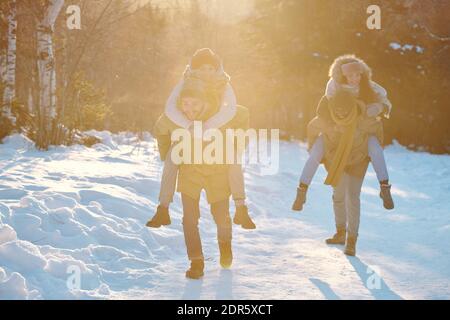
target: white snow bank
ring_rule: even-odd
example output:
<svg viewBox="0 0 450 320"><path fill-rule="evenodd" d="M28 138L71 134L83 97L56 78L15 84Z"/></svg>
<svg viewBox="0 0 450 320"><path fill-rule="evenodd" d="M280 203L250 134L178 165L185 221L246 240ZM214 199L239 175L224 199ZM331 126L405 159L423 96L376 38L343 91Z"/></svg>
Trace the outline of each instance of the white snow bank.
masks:
<svg viewBox="0 0 450 320"><path fill-rule="evenodd" d="M104 142L89 148L81 146L53 147L47 152L36 151L32 142L20 135L9 136L0 147L0 299L184 298L189 299L267 299L276 298L347 299L450 298L450 213L448 200L450 157L408 151L397 144L386 149L386 154L397 208L389 213L382 208L375 175L370 168L363 188L362 201L363 208L357 258L347 258L339 247L327 247L322 240L334 231L330 188L323 185L325 171L321 167L310 189L306 206L302 213L293 213L290 209L301 169L308 155L303 145L282 142L280 146L280 172L273 176L260 176L257 167L246 167L246 177L249 208L258 228L254 231L233 230L235 259L232 270L219 269L215 226L205 200L201 200L201 229L206 259L206 276L200 283L184 279L184 270L188 266L181 223L181 207L178 194L171 208L172 226L150 230L143 225L153 215L157 202L161 169L155 143L148 133L140 140L131 133L113 134L93 131ZM380 278L380 288L367 286L369 278L374 275Z"/></svg>
<svg viewBox="0 0 450 320"><path fill-rule="evenodd" d="M423 53L425 49L424 48L417 45L406 44L402 45L398 43L394 42L392 42L388 45L394 50L398 50L403 52L416 50L415 51L415 52L421 54Z"/></svg>

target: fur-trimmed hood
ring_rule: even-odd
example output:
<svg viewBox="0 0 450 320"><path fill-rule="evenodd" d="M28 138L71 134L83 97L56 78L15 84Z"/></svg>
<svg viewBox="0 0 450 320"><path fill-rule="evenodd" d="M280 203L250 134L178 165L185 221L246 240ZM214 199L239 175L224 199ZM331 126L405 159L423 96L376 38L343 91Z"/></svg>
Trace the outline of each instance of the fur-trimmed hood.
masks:
<svg viewBox="0 0 450 320"><path fill-rule="evenodd" d="M330 67L329 72L329 76L330 78L326 86L325 95L329 98L334 95L339 88L343 88L352 92L358 95L359 93L359 87L351 87L344 84L344 75L342 69L342 65L349 63L357 62L362 66L363 72L367 78L370 85L372 89L375 93L378 101L386 106L388 110L384 114L385 118L389 118L392 109L392 105L387 96L387 91L380 85L372 80L372 69L361 59L352 54L343 55L336 58Z"/></svg>
<svg viewBox="0 0 450 320"><path fill-rule="evenodd" d="M342 85L344 77L342 70L342 65L353 62L357 62L361 64L364 73L367 77L370 82L372 78L372 71L370 67L365 63L365 61L359 58L352 54L346 54L336 58L330 67L329 72L329 77Z"/></svg>

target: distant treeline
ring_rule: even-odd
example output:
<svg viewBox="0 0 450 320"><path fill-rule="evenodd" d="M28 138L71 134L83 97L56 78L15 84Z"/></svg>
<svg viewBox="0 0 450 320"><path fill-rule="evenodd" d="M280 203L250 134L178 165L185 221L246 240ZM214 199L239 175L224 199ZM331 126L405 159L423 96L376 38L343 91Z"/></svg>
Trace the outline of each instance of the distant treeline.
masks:
<svg viewBox="0 0 450 320"><path fill-rule="evenodd" d="M140 7L127 0L72 0L69 5L78 5L81 10L81 30L71 30L67 27L66 0L60 10L52 28L42 28L44 18L60 0L7 0L0 3L0 57L8 53L10 17L10 3L16 3L17 43L13 100L7 88L6 67L2 62L2 94L7 93L9 99L3 99L3 111L10 107L19 127L29 127L26 131L38 136L44 117L42 103L55 107L53 127L84 130L92 128L116 131L127 130L142 131L151 129L173 87L181 76L190 56L197 48L210 47L223 58L225 69L230 75L239 103L250 108L252 125L256 127L280 128L284 138L305 138L306 125L313 116L328 79L328 69L334 58L345 53L353 53L365 60L373 70L373 79L385 87L393 106L392 118L385 122L387 144L394 139L413 149L421 149L436 153L450 153L450 32L448 25L450 2L410 0L379 1L381 12L381 30L369 30L366 25L368 7L372 1L316 0L256 0L252 12L240 19L222 17L220 1L192 0L187 7L175 1L165 1L165 7L157 7L162 3L150 1ZM54 58L48 59L39 48L40 41L47 34L51 35ZM44 99L46 83L39 68L44 61L56 76L49 76L50 86L48 101Z"/></svg>

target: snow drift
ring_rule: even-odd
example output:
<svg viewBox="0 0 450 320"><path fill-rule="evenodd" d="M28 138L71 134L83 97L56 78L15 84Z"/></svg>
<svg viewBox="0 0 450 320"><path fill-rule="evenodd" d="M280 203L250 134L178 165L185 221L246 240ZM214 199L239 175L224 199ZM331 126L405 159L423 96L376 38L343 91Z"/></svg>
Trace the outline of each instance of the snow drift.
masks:
<svg viewBox="0 0 450 320"><path fill-rule="evenodd" d="M257 225L257 230L248 231L233 227L235 260L232 270L220 270L214 224L205 199L201 201L201 230L206 258L205 278L199 282L184 279L187 262L181 223L181 207L178 194L171 208L172 226L158 229L148 229L143 225L153 215L157 202L162 165L159 160L155 142L148 133L140 140L131 133L111 134L107 132L90 132L103 140L92 148L77 145L69 147L54 147L46 152L36 150L32 142L21 135L9 136L0 147L0 299L128 299L216 299L450 299L450 208L448 200L450 188L450 157L411 152L398 145L388 147L386 153L396 204L395 211L385 211L378 196L378 184L371 168L363 187L360 237L355 258L346 257L339 246L327 247L322 240L334 231L330 188L322 184L326 173L321 167L311 187L306 208L299 214L290 210L301 168L308 155L303 144L282 142L280 146L280 169L277 175L261 176L257 167L248 166L245 172L250 212Z"/></svg>

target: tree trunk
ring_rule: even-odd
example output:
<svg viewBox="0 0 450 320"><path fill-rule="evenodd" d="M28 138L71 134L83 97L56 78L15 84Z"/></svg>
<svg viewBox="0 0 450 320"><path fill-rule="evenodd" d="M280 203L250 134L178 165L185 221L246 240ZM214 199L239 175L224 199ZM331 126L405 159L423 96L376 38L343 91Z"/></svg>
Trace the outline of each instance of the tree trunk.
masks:
<svg viewBox="0 0 450 320"><path fill-rule="evenodd" d="M2 90L0 93L0 98L3 99L3 85L6 81L6 77L7 55L7 30L6 26L7 16L5 16L5 13L8 14L4 8L5 7L0 7L0 22L1 24L0 29L1 27L0 34L0 82Z"/></svg>
<svg viewBox="0 0 450 320"><path fill-rule="evenodd" d="M39 97L39 129L37 143L40 148L47 149L51 141L56 124L55 122L57 113L56 110L56 72L53 45L53 34L55 22L64 4L64 0L50 0L44 15L37 28L37 44L39 83L40 92Z"/></svg>
<svg viewBox="0 0 450 320"><path fill-rule="evenodd" d="M0 81L3 85L6 81L6 63L7 59L6 48L0 48ZM3 92L1 93L1 97L3 96Z"/></svg>
<svg viewBox="0 0 450 320"><path fill-rule="evenodd" d="M16 0L10 0L9 3L8 26L7 31L7 43L6 56L3 56L1 63L2 63L2 69L5 73L1 75L5 85L3 95L3 99L2 116L9 119L13 125L15 123L15 119L12 113L12 104L15 98L15 83L16 61L16 33L17 29L16 8ZM5 68L3 69L3 65Z"/></svg>

